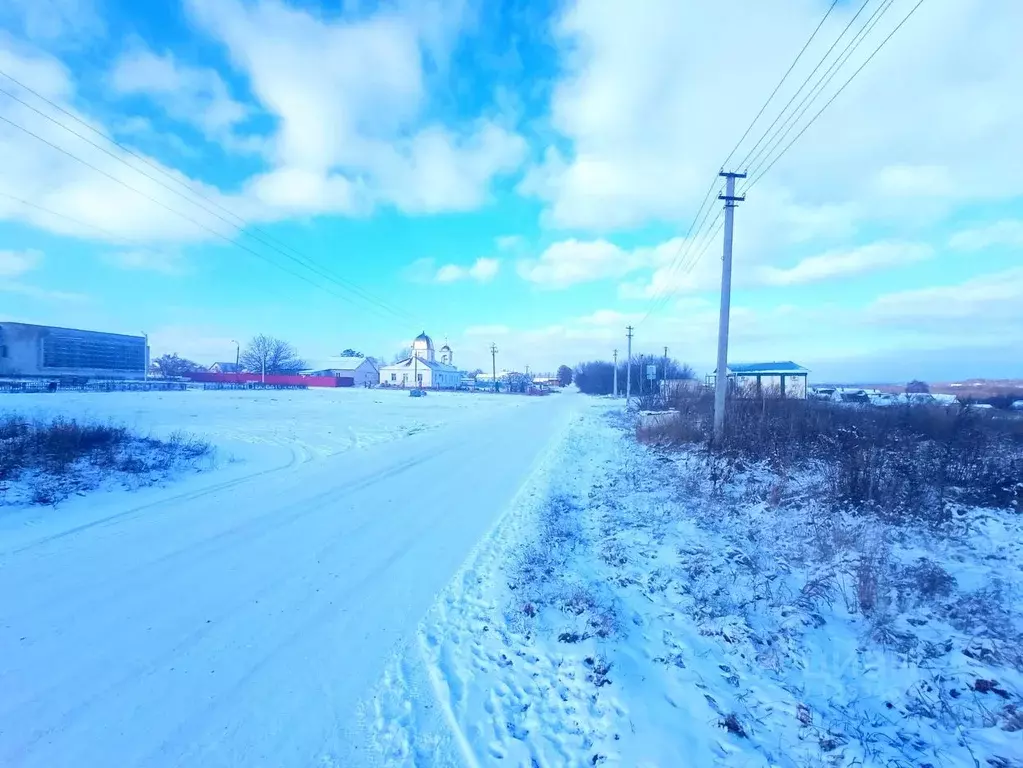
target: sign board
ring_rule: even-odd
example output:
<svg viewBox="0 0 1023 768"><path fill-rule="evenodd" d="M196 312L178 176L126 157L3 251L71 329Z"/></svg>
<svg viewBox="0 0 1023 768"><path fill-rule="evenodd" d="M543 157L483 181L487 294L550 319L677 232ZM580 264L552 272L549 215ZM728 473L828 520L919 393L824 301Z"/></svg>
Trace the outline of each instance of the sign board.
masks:
<svg viewBox="0 0 1023 768"><path fill-rule="evenodd" d="M657 368L656 364L648 364L646 368L647 379L652 381L657 378Z"/></svg>

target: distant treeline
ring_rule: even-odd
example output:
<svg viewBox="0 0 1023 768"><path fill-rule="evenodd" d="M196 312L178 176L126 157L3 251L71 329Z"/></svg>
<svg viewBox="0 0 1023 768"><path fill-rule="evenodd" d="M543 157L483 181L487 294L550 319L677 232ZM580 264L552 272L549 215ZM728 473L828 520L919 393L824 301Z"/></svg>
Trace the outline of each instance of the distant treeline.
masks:
<svg viewBox="0 0 1023 768"><path fill-rule="evenodd" d="M647 365L657 365L657 379L695 379L694 369L687 364L669 358L665 363L665 358L646 355L635 356L631 368L631 392L637 395L658 386L657 382L650 382L647 378ZM590 361L576 365L574 380L580 391L586 394L599 395L613 394L615 365L612 361ZM620 393L625 393L628 371L627 362L620 360L618 364L618 387Z"/></svg>

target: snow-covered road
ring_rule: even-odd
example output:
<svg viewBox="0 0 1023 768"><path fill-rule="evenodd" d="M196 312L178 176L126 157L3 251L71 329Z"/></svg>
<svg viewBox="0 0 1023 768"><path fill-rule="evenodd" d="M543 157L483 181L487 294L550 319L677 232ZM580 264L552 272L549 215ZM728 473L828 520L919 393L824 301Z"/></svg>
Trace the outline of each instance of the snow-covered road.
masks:
<svg viewBox="0 0 1023 768"><path fill-rule="evenodd" d="M120 494L120 507L81 526L65 515L58 530L0 542L0 766L349 766L361 764L362 739L353 714L397 643L410 632L547 452L548 445L572 416L575 396L523 400L521 407L484 410L479 420L453 422L432 431L189 491L166 490L165 498L134 509L132 494Z"/></svg>

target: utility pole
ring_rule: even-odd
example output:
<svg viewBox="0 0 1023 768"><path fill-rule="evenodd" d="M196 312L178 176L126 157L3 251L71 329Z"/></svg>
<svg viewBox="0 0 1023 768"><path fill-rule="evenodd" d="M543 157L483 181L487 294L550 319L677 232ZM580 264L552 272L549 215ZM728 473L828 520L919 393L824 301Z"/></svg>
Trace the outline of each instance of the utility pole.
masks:
<svg viewBox="0 0 1023 768"><path fill-rule="evenodd" d="M618 354L618 350L614 349L613 355L614 365L613 378L614 383L613 386L613 394L614 398L618 398L618 371L617 364Z"/></svg>
<svg viewBox="0 0 1023 768"><path fill-rule="evenodd" d="M492 343L490 349L492 356L492 371L494 387L494 391L497 392L498 390L498 384L496 376L496 360L497 348L495 343Z"/></svg>
<svg viewBox="0 0 1023 768"><path fill-rule="evenodd" d="M632 357L631 351L632 347L632 341L634 329L632 325L627 326L627 371L626 394L626 410L629 407L631 395L631 379Z"/></svg>
<svg viewBox="0 0 1023 768"><path fill-rule="evenodd" d="M662 368L662 380L667 380L668 349L667 345L664 348L664 358Z"/></svg>
<svg viewBox="0 0 1023 768"><path fill-rule="evenodd" d="M232 339L232 341L236 346L236 374L240 369L240 345L238 341Z"/></svg>
<svg viewBox="0 0 1023 768"><path fill-rule="evenodd" d="M734 210L737 203L743 201L745 196L735 196L735 179L746 178L746 173L720 171L719 176L726 178L726 193L718 196L724 203L725 211L723 257L716 378L715 383L714 441L718 446L722 442L724 434L725 412L728 382L727 369L727 353L729 329Z"/></svg>
<svg viewBox="0 0 1023 768"><path fill-rule="evenodd" d="M142 332L145 340L144 369L144 381L148 381L149 376L150 358L150 352L147 332Z"/></svg>

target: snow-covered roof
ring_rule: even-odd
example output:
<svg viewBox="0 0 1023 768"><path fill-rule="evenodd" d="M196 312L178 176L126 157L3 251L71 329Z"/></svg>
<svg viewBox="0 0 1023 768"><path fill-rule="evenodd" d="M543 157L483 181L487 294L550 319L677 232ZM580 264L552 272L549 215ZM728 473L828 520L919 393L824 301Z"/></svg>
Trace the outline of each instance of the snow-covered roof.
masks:
<svg viewBox="0 0 1023 768"><path fill-rule="evenodd" d="M232 373L239 372L243 369L238 363L232 362L216 362L210 368L217 367L222 373Z"/></svg>
<svg viewBox="0 0 1023 768"><path fill-rule="evenodd" d="M458 369L454 366L434 360L434 361L427 360L423 358L414 358L418 360L417 365L435 371L439 371L458 372ZM410 357L389 365L381 366L381 370L399 368L410 368L414 367L413 361L414 357Z"/></svg>
<svg viewBox="0 0 1023 768"><path fill-rule="evenodd" d="M781 361L779 362L747 363L730 363L727 368L730 373L741 375L767 375L790 374L808 374L809 370L791 361Z"/></svg>
<svg viewBox="0 0 1023 768"><path fill-rule="evenodd" d="M306 370L312 370L316 371L323 370L349 370L354 371L368 359L364 357L335 357L319 360L308 361Z"/></svg>

